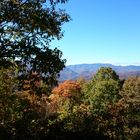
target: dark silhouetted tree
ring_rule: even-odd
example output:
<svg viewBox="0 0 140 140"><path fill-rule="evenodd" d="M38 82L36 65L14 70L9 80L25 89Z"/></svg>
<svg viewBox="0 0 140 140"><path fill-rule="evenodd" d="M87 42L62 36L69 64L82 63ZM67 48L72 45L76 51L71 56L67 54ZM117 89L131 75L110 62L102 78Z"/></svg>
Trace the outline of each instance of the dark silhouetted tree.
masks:
<svg viewBox="0 0 140 140"><path fill-rule="evenodd" d="M17 63L19 67L20 77L22 80L26 79L30 79L33 73L37 74L34 80L38 79L42 79L45 83L51 86L55 85L57 82L58 73L64 68L65 64L65 60L61 59L62 55L62 52L56 48L51 50L49 44L54 38L60 39L64 35L61 28L64 23L69 21L70 17L66 14L64 10L57 7L58 4L67 2L67 0L33 0L2 0L0 10L0 67L4 67L6 68L14 64L13 62Z"/></svg>

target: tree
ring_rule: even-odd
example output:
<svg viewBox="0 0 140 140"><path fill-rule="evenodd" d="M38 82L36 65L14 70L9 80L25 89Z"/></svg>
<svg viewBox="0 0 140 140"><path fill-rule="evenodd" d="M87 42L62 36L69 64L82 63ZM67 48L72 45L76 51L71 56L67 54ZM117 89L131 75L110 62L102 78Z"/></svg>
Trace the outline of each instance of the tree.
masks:
<svg viewBox="0 0 140 140"><path fill-rule="evenodd" d="M57 106L57 110L61 116L65 117L65 116L69 115L75 105L79 105L81 100L81 86L75 81L67 80L69 81L66 81L62 83L60 83L58 87L56 87L52 90L52 94L50 96L50 100L51 98L52 102L56 102Z"/></svg>
<svg viewBox="0 0 140 140"><path fill-rule="evenodd" d="M120 87L120 82L119 77L116 73L115 71L108 67L106 68L107 67L103 67L101 68L100 68L97 72L93 77L93 78L90 82L85 85L83 90L85 93L86 98L88 98L91 102L91 100L97 98L95 97L99 98L100 103L103 96L103 100L107 100L114 101L117 98ZM114 100L113 99L114 97Z"/></svg>
<svg viewBox="0 0 140 140"><path fill-rule="evenodd" d="M125 139L138 139L140 136L140 104L140 77L130 77L124 82L122 90L120 92L121 98L118 103L119 105L120 103L122 107L121 112L119 115L120 116L123 118L125 118L123 122L123 131Z"/></svg>
<svg viewBox="0 0 140 140"><path fill-rule="evenodd" d="M64 23L69 21L70 19L69 15L66 14L64 10L58 8L57 5L60 3L64 3L68 0L48 0L50 1L42 0L7 0L7 1L3 0L1 1L0 22L0 67L4 67L6 68L14 64L13 62L17 63L19 67L20 79L30 79L32 73L36 72L39 78L43 80L47 84L52 86L56 84L57 80L56 80L59 75L58 73L63 69L66 61L61 59L62 55L62 52L56 48L52 49L49 48L49 44L54 38L60 39L63 35L61 28Z"/></svg>
<svg viewBox="0 0 140 140"><path fill-rule="evenodd" d="M81 88L80 84L75 81L67 80L69 81L66 81L62 83L59 84L59 86L54 88L52 92L55 94L59 94L57 95L67 97L79 98L80 96Z"/></svg>
<svg viewBox="0 0 140 140"><path fill-rule="evenodd" d="M15 123L20 120L21 120L25 113L26 114L29 109L31 113L31 109L28 101L24 99L20 98L16 92L18 83L15 77L16 77L16 72L15 74L16 69L14 68L9 68L7 69L1 69L0 72L0 108L0 139L9 139L15 135L16 135L16 130Z"/></svg>
<svg viewBox="0 0 140 140"><path fill-rule="evenodd" d="M119 80L119 77L114 70L111 69L113 68L107 67L101 67L97 72L94 77L93 80L96 81L108 80L112 79L113 80Z"/></svg>
<svg viewBox="0 0 140 140"><path fill-rule="evenodd" d="M70 131L72 128L73 130L73 121L71 120L73 115L77 112L74 111L76 111L81 102L81 88L80 84L75 81L73 81L69 80L59 84L57 88L56 86L52 91L52 93L49 98L51 99L51 102L53 102L57 104L57 109L58 119L59 121L63 121L64 123L65 130L66 129Z"/></svg>
<svg viewBox="0 0 140 140"><path fill-rule="evenodd" d="M112 121L107 121L110 119L110 115L109 110L108 111L109 106L114 106L115 104L120 98L119 92L120 88L120 81L115 71L110 68L102 67L97 72L93 77L93 79L83 87L83 91L85 95L85 99L84 100L85 104L89 105L90 109L91 117L90 115L91 121L90 123L94 126L90 128L96 131L100 134L100 133L104 135L105 136L110 137L110 129L112 134L113 133L112 128ZM112 136L111 138L113 138Z"/></svg>

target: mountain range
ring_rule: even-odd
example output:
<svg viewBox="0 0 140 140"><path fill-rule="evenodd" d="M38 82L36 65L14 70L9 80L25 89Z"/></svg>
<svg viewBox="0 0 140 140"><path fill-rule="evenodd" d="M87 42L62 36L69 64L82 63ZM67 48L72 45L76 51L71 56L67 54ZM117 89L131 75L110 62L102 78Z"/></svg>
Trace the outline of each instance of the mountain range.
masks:
<svg viewBox="0 0 140 140"><path fill-rule="evenodd" d="M109 64L99 63L95 63L93 64L83 64L69 65L64 68L60 73L60 77L59 79L60 81L71 80L75 80L79 78L80 77L82 77L86 79L87 80L91 79L96 72L102 67L110 67L114 70L115 70L118 75L119 75L121 79L125 79L131 76L140 76L140 66L131 65L125 66L120 66Z"/></svg>

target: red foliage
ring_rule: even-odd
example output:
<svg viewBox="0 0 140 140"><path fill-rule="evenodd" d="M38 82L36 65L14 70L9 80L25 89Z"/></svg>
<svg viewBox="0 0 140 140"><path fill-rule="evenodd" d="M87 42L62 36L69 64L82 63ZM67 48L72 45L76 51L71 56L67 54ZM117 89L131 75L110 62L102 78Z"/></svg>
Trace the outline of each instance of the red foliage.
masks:
<svg viewBox="0 0 140 140"><path fill-rule="evenodd" d="M79 85L76 81L67 80L69 81L65 81L65 82L59 84L59 86L54 88L52 92L55 94L59 94L57 95L67 97L77 96L74 94L79 93L80 93L81 89L80 83Z"/></svg>

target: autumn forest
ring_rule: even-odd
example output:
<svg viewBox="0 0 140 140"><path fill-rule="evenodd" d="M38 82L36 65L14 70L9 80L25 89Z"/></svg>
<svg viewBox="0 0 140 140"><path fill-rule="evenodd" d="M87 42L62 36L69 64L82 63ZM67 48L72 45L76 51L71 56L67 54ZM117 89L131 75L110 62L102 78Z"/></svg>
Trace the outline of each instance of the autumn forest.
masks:
<svg viewBox="0 0 140 140"><path fill-rule="evenodd" d="M93 76L90 80L85 79L81 77L75 80L59 81L60 72L65 66L66 60L62 58L63 53L57 48L51 49L50 44L54 39L60 40L63 36L62 25L71 20L71 18L62 7L58 8L60 4L65 4L67 0L1 0L0 5L0 140L42 140L46 139L55 140L69 140L73 138L87 140L87 139L104 140L139 140L140 136L140 77L138 76L129 77L125 79L119 78L118 74L111 67L101 67Z"/></svg>

